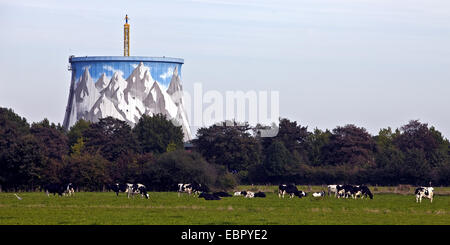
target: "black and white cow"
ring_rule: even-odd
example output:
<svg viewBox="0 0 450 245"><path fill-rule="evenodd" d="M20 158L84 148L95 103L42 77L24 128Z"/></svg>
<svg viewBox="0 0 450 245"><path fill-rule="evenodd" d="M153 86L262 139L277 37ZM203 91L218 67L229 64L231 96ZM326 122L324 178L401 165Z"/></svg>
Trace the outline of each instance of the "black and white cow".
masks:
<svg viewBox="0 0 450 245"><path fill-rule="evenodd" d="M47 196L49 196L51 194L62 196L65 195L70 196L74 195L74 185L71 183L65 184L51 183L53 184L48 184L44 186L44 190L46 191Z"/></svg>
<svg viewBox="0 0 450 245"><path fill-rule="evenodd" d="M251 191L247 191L245 196L243 197L248 198L254 198L255 197L255 193Z"/></svg>
<svg viewBox="0 0 450 245"><path fill-rule="evenodd" d="M422 201L422 198L426 198L430 199L431 204L433 200L433 198L434 192L433 194L434 187L419 187L415 190L416 202L418 203Z"/></svg>
<svg viewBox="0 0 450 245"><path fill-rule="evenodd" d="M369 188L367 186L363 185L359 186L355 186L353 190L354 192L353 194L355 199L356 198L359 196L361 196L361 198L368 197L371 199L373 199L373 195Z"/></svg>
<svg viewBox="0 0 450 245"><path fill-rule="evenodd" d="M307 195L307 193L301 190L299 190L296 195L297 196L300 198L308 196Z"/></svg>
<svg viewBox="0 0 450 245"><path fill-rule="evenodd" d="M355 198L355 194L356 194L358 190L356 189L360 186L354 186L347 184L345 185L340 185L336 187L337 191L337 198L348 198L350 197Z"/></svg>
<svg viewBox="0 0 450 245"><path fill-rule="evenodd" d="M147 189L145 185L138 183L136 184L132 184L130 187L129 185L127 190L128 194L128 198L130 198L130 196L134 197L134 195L139 194L142 196L140 197L146 197L144 198L149 199L149 194L147 193Z"/></svg>
<svg viewBox="0 0 450 245"><path fill-rule="evenodd" d="M53 184L48 184L44 186L44 190L46 191L47 196L49 196L49 194L55 194L53 195L59 194L57 195L62 196L65 190L63 185L56 183L51 183Z"/></svg>
<svg viewBox="0 0 450 245"><path fill-rule="evenodd" d="M320 191L322 192L315 192L311 195L314 197L324 197L325 195L325 191Z"/></svg>
<svg viewBox="0 0 450 245"><path fill-rule="evenodd" d="M354 199L361 197L361 198L368 197L373 200L373 195L369 188L367 186L363 185L360 186L358 185L355 186L347 184L345 185L337 185L336 190L337 188L337 198L348 198L350 197Z"/></svg>
<svg viewBox="0 0 450 245"><path fill-rule="evenodd" d="M74 185L72 183L68 183L70 184L65 185L65 188L63 194L69 196L75 195L74 194Z"/></svg>
<svg viewBox="0 0 450 245"><path fill-rule="evenodd" d="M298 190L296 186L292 184L280 184L279 187L278 194L279 198L283 197L284 199L284 196L286 193L289 194L290 198L293 198L295 196L299 196L298 194Z"/></svg>
<svg viewBox="0 0 450 245"><path fill-rule="evenodd" d="M234 195L235 196L246 196L247 194L247 192L245 191L237 191L239 192L235 192Z"/></svg>
<svg viewBox="0 0 450 245"><path fill-rule="evenodd" d="M192 193L197 194L199 194L203 192L209 192L209 188L207 186L203 186L194 182L195 183L189 183L183 184L185 183L179 183L178 186L178 195L180 198L180 194L183 193L188 193L188 195L191 195Z"/></svg>
<svg viewBox="0 0 450 245"><path fill-rule="evenodd" d="M124 192L124 193L128 191L129 186L132 186L132 184L128 183L116 183L109 186L109 188L116 193L116 196L120 195L119 194L119 192Z"/></svg>
<svg viewBox="0 0 450 245"><path fill-rule="evenodd" d="M188 193L190 196L192 192L193 187L192 189L192 184L188 184L180 183L178 185L178 197L180 197L181 193Z"/></svg>
<svg viewBox="0 0 450 245"><path fill-rule="evenodd" d="M332 193L334 193L334 196L337 197L338 193L338 187L341 188L342 188L342 185L329 185L327 186L328 190L328 196L331 196Z"/></svg>

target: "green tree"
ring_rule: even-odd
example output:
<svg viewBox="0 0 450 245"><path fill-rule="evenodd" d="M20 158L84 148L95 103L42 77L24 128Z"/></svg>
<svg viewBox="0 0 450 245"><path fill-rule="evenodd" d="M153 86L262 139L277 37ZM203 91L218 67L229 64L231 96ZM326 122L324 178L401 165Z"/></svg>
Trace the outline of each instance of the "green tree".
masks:
<svg viewBox="0 0 450 245"><path fill-rule="evenodd" d="M355 125L350 124L343 127L339 126L332 130L332 134L329 138L329 142L323 149L323 161L328 165L333 165L348 164L356 166L366 167L375 166L375 159L374 154L376 150L376 145L371 135L367 132L365 128L355 126Z"/></svg>
<svg viewBox="0 0 450 245"><path fill-rule="evenodd" d="M47 119L45 119L38 123L33 123L30 129L31 134L35 136L44 152L45 156L50 159L61 161L63 157L67 155L69 150L68 145L68 139L66 135L60 130L59 130L57 126L53 124L51 126Z"/></svg>
<svg viewBox="0 0 450 245"><path fill-rule="evenodd" d="M301 159L298 159L303 162L309 161L307 156L309 150L308 140L311 134L307 131L307 127L303 127L300 125L298 125L296 121L291 121L285 118L281 118L279 124L279 130L278 134L271 139L282 142L289 151L294 154L297 152Z"/></svg>
<svg viewBox="0 0 450 245"><path fill-rule="evenodd" d="M291 153L284 145L281 141L275 140L268 148L266 154L265 160L263 165L267 175L268 179L271 183L279 182L285 177L289 174L291 168L290 166L292 159Z"/></svg>
<svg viewBox="0 0 450 245"><path fill-rule="evenodd" d="M16 188L25 189L30 187L33 188L39 184L41 178L40 173L43 166L44 155L39 142L34 136L30 134L30 129L26 119L19 116L10 109L0 108L0 187L5 190Z"/></svg>
<svg viewBox="0 0 450 245"><path fill-rule="evenodd" d="M133 133L136 137L138 143L143 153L153 153L160 154L166 152L170 143L173 150L173 148L178 149L183 149L183 132L181 126L175 126L166 116L161 114L158 114L153 116L143 115L139 121L133 129Z"/></svg>
<svg viewBox="0 0 450 245"><path fill-rule="evenodd" d="M251 165L261 163L261 148L258 140L251 136L249 132L250 128L248 124L241 125L235 122L225 122L213 125L207 128L200 128L197 132L197 139L192 140L196 150L202 154L206 159L209 162L221 165L226 167L229 172L237 172L247 170Z"/></svg>
<svg viewBox="0 0 450 245"><path fill-rule="evenodd" d="M316 128L313 133L310 134L308 138L308 143L309 147L308 156L310 165L315 166L317 166L324 165L323 156L324 147L329 143L329 139L332 133L328 130L324 131Z"/></svg>
<svg viewBox="0 0 450 245"><path fill-rule="evenodd" d="M100 154L96 154L92 155L88 153L85 153L81 155L72 155L66 159L66 162L64 166L63 172L64 177L63 181L72 183L76 186L84 190L89 191L98 191L103 189L103 187L111 182L110 175L109 177L110 162L103 158Z"/></svg>
<svg viewBox="0 0 450 245"><path fill-rule="evenodd" d="M150 188L160 191L177 190L177 183L198 183L213 189L223 189L230 185L230 176L226 174L227 172L209 163L199 154L195 152L187 152L183 150L175 150L177 151L168 152L161 154L154 163L148 164L145 173L145 178L144 182L149 184Z"/></svg>
<svg viewBox="0 0 450 245"><path fill-rule="evenodd" d="M114 161L125 155L131 155L139 151L138 148L136 139L132 133L130 125L129 126L126 122L110 117L99 119L99 122L91 124L88 129L83 132L83 137L85 140L85 145L84 147L85 151L93 155L98 153L109 161Z"/></svg>
<svg viewBox="0 0 450 245"><path fill-rule="evenodd" d="M177 146L174 142L170 142L167 147L166 150L166 152L171 152L177 150Z"/></svg>
<svg viewBox="0 0 450 245"><path fill-rule="evenodd" d="M69 147L72 148L75 144L79 143L79 139L83 136L84 131L85 131L90 128L89 127L91 123L88 121L81 119L80 119L71 127L67 134Z"/></svg>

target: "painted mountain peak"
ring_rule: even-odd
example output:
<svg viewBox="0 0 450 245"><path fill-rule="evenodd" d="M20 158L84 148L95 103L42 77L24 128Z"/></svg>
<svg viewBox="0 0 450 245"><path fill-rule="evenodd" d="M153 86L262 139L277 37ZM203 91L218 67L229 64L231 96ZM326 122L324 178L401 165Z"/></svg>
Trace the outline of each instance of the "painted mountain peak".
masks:
<svg viewBox="0 0 450 245"><path fill-rule="evenodd" d="M115 70L110 79L104 71L95 82L89 71L89 67L85 67L83 73L79 78L75 84L73 104L71 113L72 117L70 121L70 127L77 121L75 120L83 119L95 122L102 118L110 116L125 121L134 126L143 114L152 115L160 113L167 116L169 120L176 121L177 126L182 126L185 141L191 140L191 134L189 125L181 97L182 89L177 66L173 69L173 73L168 88L153 78L150 71L151 68L146 66L142 62L134 68L126 79L123 76L123 72Z"/></svg>

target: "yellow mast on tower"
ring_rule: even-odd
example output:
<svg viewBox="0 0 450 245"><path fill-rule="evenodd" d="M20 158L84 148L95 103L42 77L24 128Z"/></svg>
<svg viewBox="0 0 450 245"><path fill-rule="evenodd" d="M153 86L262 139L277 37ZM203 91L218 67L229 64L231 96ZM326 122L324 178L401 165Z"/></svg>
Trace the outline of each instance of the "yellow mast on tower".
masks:
<svg viewBox="0 0 450 245"><path fill-rule="evenodd" d="M130 29L130 25L128 23L128 15L126 15L125 19L126 23L124 25L124 56L130 56L129 37Z"/></svg>

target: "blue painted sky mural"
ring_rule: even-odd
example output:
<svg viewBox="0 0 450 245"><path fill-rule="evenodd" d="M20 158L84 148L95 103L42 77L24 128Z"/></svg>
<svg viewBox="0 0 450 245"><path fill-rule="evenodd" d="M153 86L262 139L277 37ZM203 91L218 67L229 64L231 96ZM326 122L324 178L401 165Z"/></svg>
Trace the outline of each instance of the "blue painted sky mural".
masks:
<svg viewBox="0 0 450 245"><path fill-rule="evenodd" d="M112 79L111 78L115 72L119 72L125 80L127 79L135 68L139 65L140 62L130 62L114 61L112 62L74 62L72 65L72 69L75 69L76 73L75 77L77 82L78 82L83 73L85 68L87 67L92 78L96 82L101 76L104 72L108 79ZM172 63L154 62L143 62L144 66L149 68L152 78L157 81L162 85L167 87L171 80L175 67L177 67L180 79L182 78L181 73L181 64Z"/></svg>

